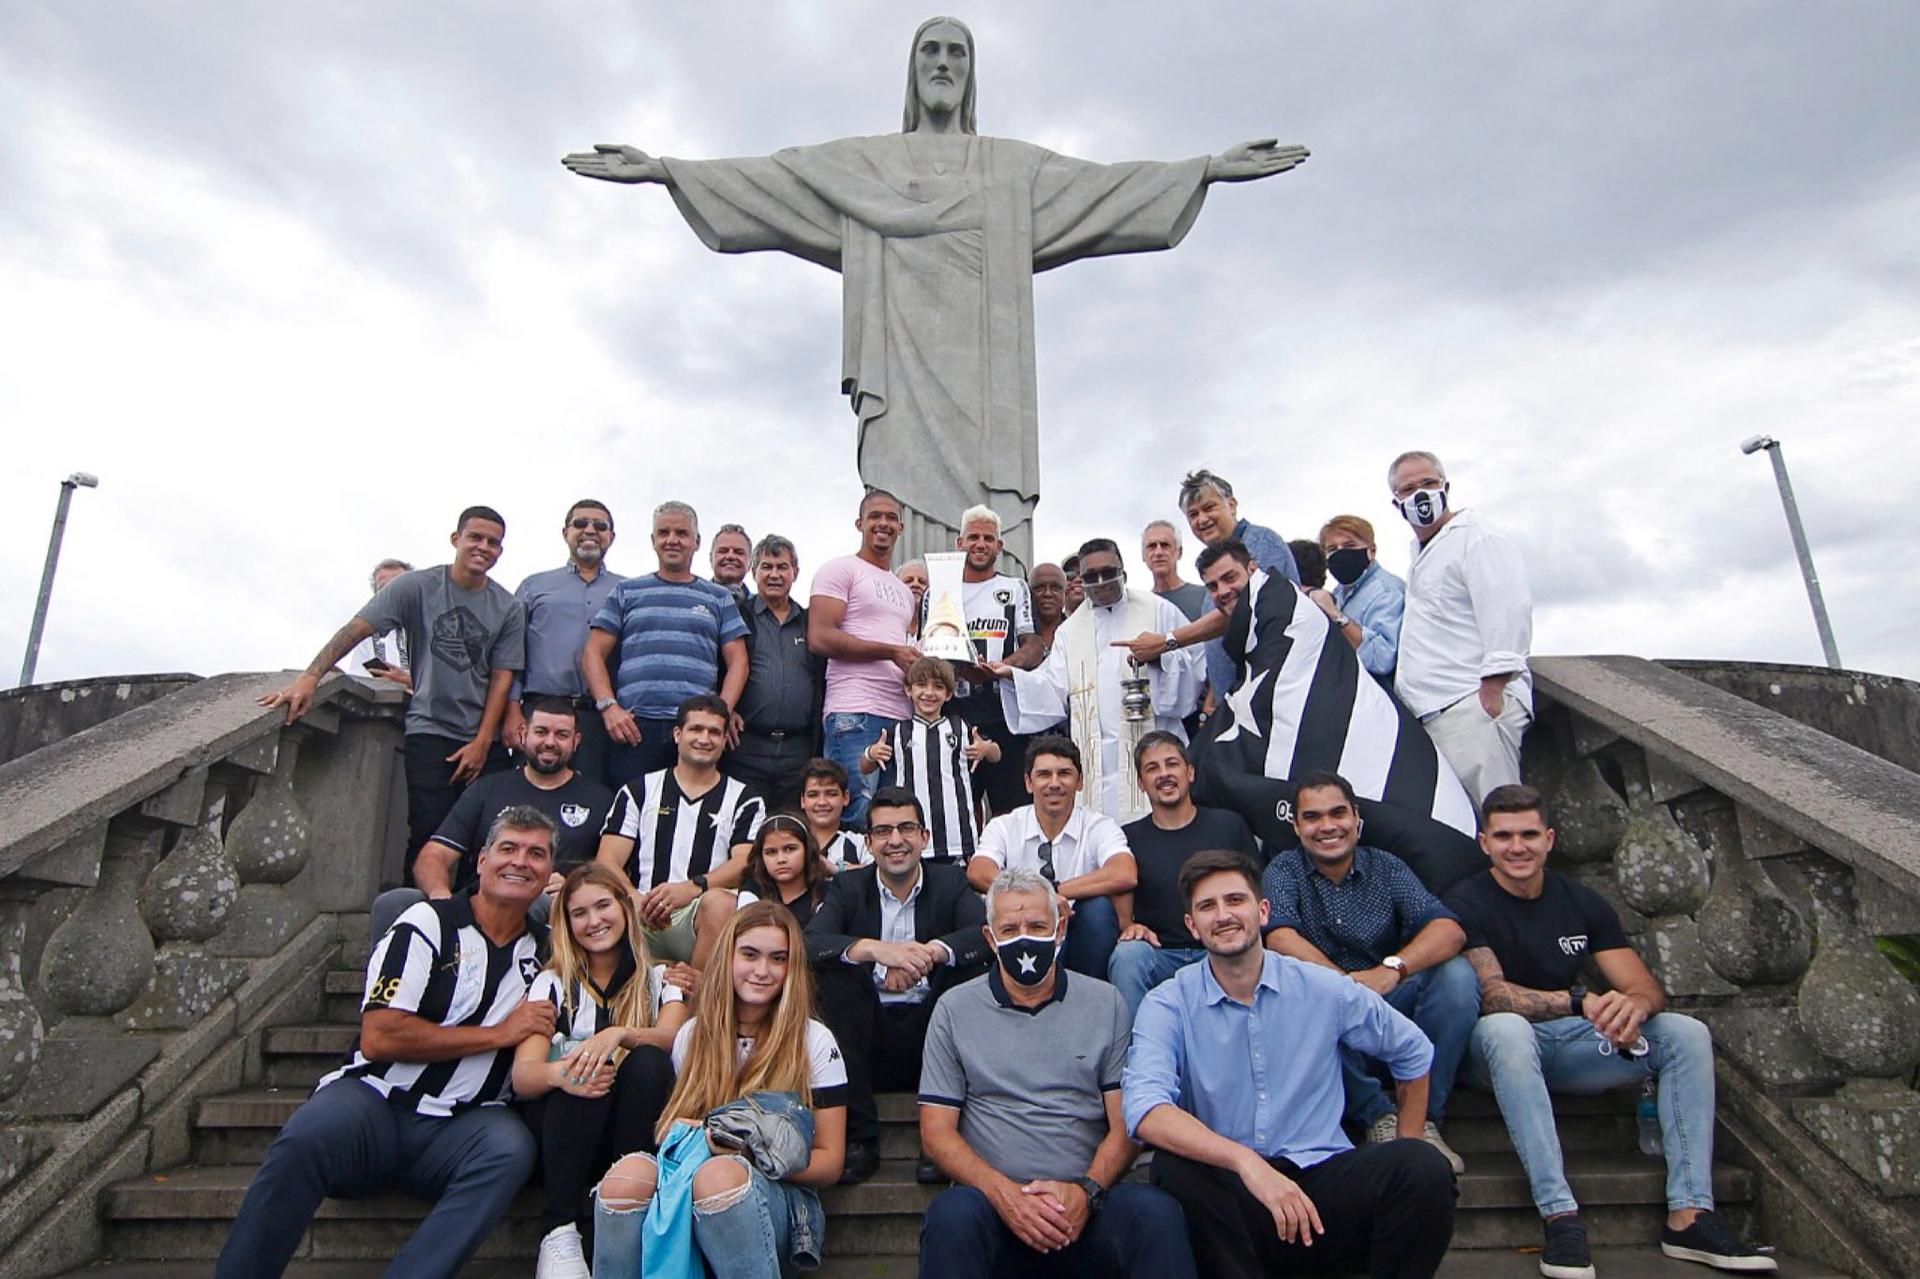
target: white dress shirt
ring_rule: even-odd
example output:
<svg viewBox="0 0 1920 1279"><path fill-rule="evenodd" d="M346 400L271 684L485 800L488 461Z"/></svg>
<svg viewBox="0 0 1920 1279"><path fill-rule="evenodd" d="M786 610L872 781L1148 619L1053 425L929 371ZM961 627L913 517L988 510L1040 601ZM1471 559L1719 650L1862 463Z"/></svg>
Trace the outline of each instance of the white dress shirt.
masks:
<svg viewBox="0 0 1920 1279"><path fill-rule="evenodd" d="M1479 521L1473 511L1462 508L1423 546L1416 543L1408 576L1395 683L1400 700L1420 719L1428 719L1469 695L1476 695L1483 677L1512 673L1509 689L1531 710L1531 680L1527 665L1531 636L1531 595L1525 565L1516 544L1502 532Z"/></svg>
<svg viewBox="0 0 1920 1279"><path fill-rule="evenodd" d="M1050 840L1041 828L1035 807L1028 805L993 819L982 834L979 855L987 857L1001 868L1021 867L1039 872L1056 885L1102 868L1114 855L1131 852L1122 827L1104 814L1077 804L1062 830Z"/></svg>

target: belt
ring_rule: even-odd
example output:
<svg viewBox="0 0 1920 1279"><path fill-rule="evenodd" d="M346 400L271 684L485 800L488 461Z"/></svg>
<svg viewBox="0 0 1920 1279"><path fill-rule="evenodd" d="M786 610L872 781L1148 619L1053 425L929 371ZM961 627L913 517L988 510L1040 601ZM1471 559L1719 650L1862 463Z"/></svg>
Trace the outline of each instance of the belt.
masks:
<svg viewBox="0 0 1920 1279"><path fill-rule="evenodd" d="M788 730L764 730L752 728L745 729L745 736L759 737L778 743L791 738L796 738L811 734L808 728Z"/></svg>
<svg viewBox="0 0 1920 1279"><path fill-rule="evenodd" d="M522 702L536 698L550 698L567 702L576 709L591 709L594 698L584 695L550 694L527 691L522 693Z"/></svg>

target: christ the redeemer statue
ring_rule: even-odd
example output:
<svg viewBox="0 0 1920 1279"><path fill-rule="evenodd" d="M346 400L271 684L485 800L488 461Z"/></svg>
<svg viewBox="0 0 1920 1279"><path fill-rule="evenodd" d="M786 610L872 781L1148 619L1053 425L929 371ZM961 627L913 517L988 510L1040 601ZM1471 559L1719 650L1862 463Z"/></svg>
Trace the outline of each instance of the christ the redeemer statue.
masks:
<svg viewBox="0 0 1920 1279"><path fill-rule="evenodd" d="M1197 215L1210 182L1260 179L1302 164L1309 151L1266 139L1184 161L1095 164L975 131L974 38L964 23L941 16L921 24L910 52L903 132L789 148L770 156L700 161L652 156L634 147L606 144L563 158L570 172L607 181L665 184L686 221L709 248L723 253L782 250L842 273L844 302L843 388L858 419L857 463L865 486L890 490L903 504L905 554L953 548L962 511L982 502L1002 515L1005 548L1026 567L1033 565L1031 521L1039 493L1032 273L1093 256L1167 249L1179 243Z"/></svg>

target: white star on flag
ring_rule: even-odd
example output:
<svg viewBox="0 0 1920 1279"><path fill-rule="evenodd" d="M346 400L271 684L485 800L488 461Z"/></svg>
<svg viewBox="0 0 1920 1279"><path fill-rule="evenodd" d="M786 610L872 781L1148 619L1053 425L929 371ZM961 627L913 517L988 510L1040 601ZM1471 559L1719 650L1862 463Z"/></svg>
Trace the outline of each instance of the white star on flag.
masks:
<svg viewBox="0 0 1920 1279"><path fill-rule="evenodd" d="M1228 694L1227 702L1234 715L1233 725L1215 740L1222 742L1234 740L1244 727L1254 737L1263 737L1254 715L1253 698L1261 685L1272 674L1271 670L1263 670L1251 679L1244 679L1238 689Z"/></svg>

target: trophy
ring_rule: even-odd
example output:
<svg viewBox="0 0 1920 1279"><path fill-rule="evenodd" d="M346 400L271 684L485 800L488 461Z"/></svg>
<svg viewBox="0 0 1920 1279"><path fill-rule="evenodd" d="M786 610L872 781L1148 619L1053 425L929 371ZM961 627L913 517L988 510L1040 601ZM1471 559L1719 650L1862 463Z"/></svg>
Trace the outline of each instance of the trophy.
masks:
<svg viewBox="0 0 1920 1279"><path fill-rule="evenodd" d="M1152 719L1152 703L1148 679L1142 672L1140 664L1136 659L1128 658L1132 677L1120 680L1122 692L1121 703L1125 720L1130 723L1143 723Z"/></svg>
<svg viewBox="0 0 1920 1279"><path fill-rule="evenodd" d="M969 636L963 605L963 569L966 556L960 552L938 552L925 555L929 581L925 595L926 611L921 633L920 648L924 654L956 662L974 662L976 658Z"/></svg>

